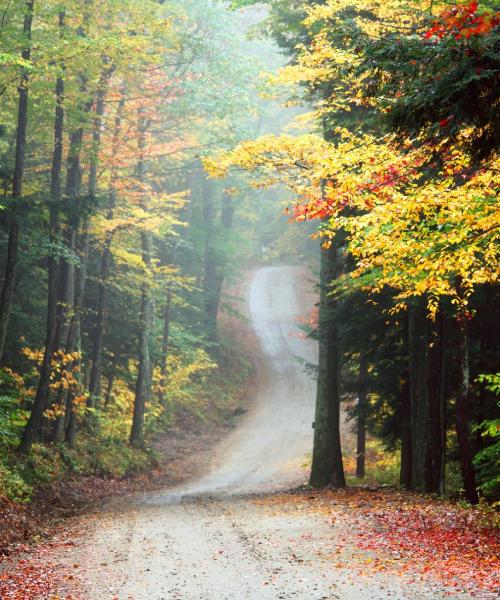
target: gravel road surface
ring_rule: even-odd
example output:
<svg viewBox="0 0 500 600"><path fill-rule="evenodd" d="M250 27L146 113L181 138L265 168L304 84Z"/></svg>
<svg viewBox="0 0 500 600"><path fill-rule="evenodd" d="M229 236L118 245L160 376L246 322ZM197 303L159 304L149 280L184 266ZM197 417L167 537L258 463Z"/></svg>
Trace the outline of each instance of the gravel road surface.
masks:
<svg viewBox="0 0 500 600"><path fill-rule="evenodd" d="M336 568L327 554L336 537L342 535L342 525L334 525L325 517L296 515L292 505L279 509L274 505L258 501L252 494L282 489L304 481L304 464L311 449L315 386L297 358L314 361L317 349L312 341L303 339L298 320L301 315L307 316L313 306L299 305L298 290L305 273L299 267L263 267L256 271L251 282L248 301L249 313L264 354L257 395L250 411L217 450L204 476L180 487L144 495L110 506L97 519L80 546L65 555L64 562L81 564L88 600L240 600L294 599L381 600L435 600L449 597L443 593L375 576L360 579L343 568Z"/></svg>

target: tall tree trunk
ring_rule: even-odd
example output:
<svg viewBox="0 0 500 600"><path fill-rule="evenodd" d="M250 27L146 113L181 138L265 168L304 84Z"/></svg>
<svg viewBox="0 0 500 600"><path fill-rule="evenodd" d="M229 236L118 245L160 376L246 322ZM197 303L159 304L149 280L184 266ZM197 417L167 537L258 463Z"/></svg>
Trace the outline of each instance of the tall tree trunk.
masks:
<svg viewBox="0 0 500 600"><path fill-rule="evenodd" d="M319 357L317 391L314 437L312 464L310 479L310 484L314 487L323 487L330 484L336 487L345 487L345 480L341 450L340 429L340 368L337 325L335 321L336 300L330 296L330 284L338 275L338 261L336 243L335 239L330 247L322 247L321 252L319 326Z"/></svg>
<svg viewBox="0 0 500 600"><path fill-rule="evenodd" d="M65 413L58 417L54 431L54 441L61 442L64 438L72 447L74 443L76 434L76 419L74 403L75 393L80 392L83 388L81 368L81 316L86 278L86 272L88 257L88 235L85 230L80 236L75 236L77 241L73 243L74 249L78 255L79 259L78 267L71 266L67 283L67 290L68 300L72 305L71 315L68 322L64 347L66 354L75 354L75 358L66 368L76 370L75 377L78 382L78 390L70 389L62 393L59 397L59 402Z"/></svg>
<svg viewBox="0 0 500 600"><path fill-rule="evenodd" d="M359 368L358 391L357 418L357 447L356 478L364 478L365 474L366 435L367 393L367 378L368 374L366 357L362 354L360 357Z"/></svg>
<svg viewBox="0 0 500 600"><path fill-rule="evenodd" d="M76 254L76 246L78 230L80 225L80 213L76 209L81 198L82 176L81 156L85 132L84 127L80 126L71 133L67 160L66 183L66 198L68 202L66 233L66 244L73 258ZM75 351L71 341L75 338L72 326L74 316L75 294L75 261L62 257L60 262L59 273L59 291L58 325L56 330L57 346L67 354ZM62 441L67 420L70 392L61 387L57 392L56 404L61 414L57 418L52 431L52 441ZM87 76L81 75L80 91L84 96L87 92ZM90 111L92 104L91 100L86 100L82 106L84 114ZM75 366L69 364L67 368Z"/></svg>
<svg viewBox="0 0 500 600"><path fill-rule="evenodd" d="M66 271L65 288L64 292L67 309L64 314L63 333L63 340L60 347L66 355L71 354L75 351L73 342L74 334L73 322L74 318L73 309L75 301L75 267L74 263L67 263ZM56 404L59 414L56 419L52 432L52 440L55 442L60 442L64 439L64 434L68 413L68 403L71 392L63 387L59 387L57 395ZM69 244L73 254L76 250L76 231L72 228L70 232L70 239ZM72 370L74 366L74 360L64 366L66 371Z"/></svg>
<svg viewBox="0 0 500 600"><path fill-rule="evenodd" d="M47 405L50 391L50 381L52 370L52 361L56 346L57 304L57 282L58 262L54 254L54 245L58 238L59 220L58 212L61 195L61 180L63 145L64 113L64 79L58 76L55 91L56 103L54 125L54 144L51 173L51 183L49 235L50 249L48 260L48 291L45 346L37 390L31 414L22 436L20 450L26 453L30 451L33 442L38 434L42 420L44 410ZM65 14L61 12L59 16L59 26L61 30L64 26Z"/></svg>
<svg viewBox="0 0 500 600"><path fill-rule="evenodd" d="M74 274L75 268L73 262L62 259L60 265L59 271L60 287L58 321L56 329L57 346L56 349L65 353L69 353L68 342L70 332L71 314L74 301ZM53 424L52 431L48 431L46 435L49 440L56 441L61 441L63 436L66 411L67 391L63 386L58 388L54 404L57 408L58 416ZM71 254L75 253L76 236L74 228L69 228L66 233L66 244ZM66 365L65 370L69 369L71 365Z"/></svg>
<svg viewBox="0 0 500 600"><path fill-rule="evenodd" d="M76 377L78 381L79 391L83 391L84 387L82 365L81 321L84 303L85 289L87 277L87 269L89 253L89 233L86 225L79 238L79 265L76 271L75 278L75 292L73 309L73 313L68 344L70 351L78 353L78 357L75 362L75 366L79 366ZM66 413L65 434L65 438L70 447L74 446L76 431L76 407L74 407L74 396L72 391L68 398Z"/></svg>
<svg viewBox="0 0 500 600"><path fill-rule="evenodd" d="M138 359L139 365L134 402L133 420L130 437L130 441L132 445L139 447L143 446L144 442L144 430L145 406L151 395L151 384L152 368L150 346L154 305L152 300L150 287L147 281L143 285L141 304L141 321L139 339ZM143 252L145 256L151 252L150 234L142 234L143 240Z"/></svg>
<svg viewBox="0 0 500 600"><path fill-rule="evenodd" d="M77 360L79 384L83 391L84 384L82 375L81 318L84 303L86 278L90 239L87 220L86 220L80 237L79 250L79 256L80 262L76 277L75 299L70 334L69 346L80 356ZM88 186L88 193L90 198L95 198L97 191L98 169L98 159L102 134L102 120L105 110L105 102L109 81L113 71L113 66L106 63L109 61L103 60L106 65L101 75L95 101L92 138L92 148L90 159ZM66 440L70 445L74 444L76 432L76 414L72 394L69 394L67 405ZM91 407L95 406L94 400L96 396L91 391L86 405ZM95 394L99 395L99 390L95 390ZM90 1L87 6L92 6Z"/></svg>
<svg viewBox="0 0 500 600"><path fill-rule="evenodd" d="M141 233L142 257L145 267L144 280L142 288L140 329L138 351L138 373L135 394L132 426L130 436L130 443L135 446L140 447L144 445L144 430L145 410L146 402L151 398L152 376L152 364L150 347L155 307L151 284L148 280L148 272L152 264L153 248L152 234L145 230ZM142 184L145 180L145 166L144 162L145 140L145 124L142 110L139 110L139 136L138 145L141 154L138 166L138 179ZM141 203L143 209L147 210L146 200L143 195Z"/></svg>
<svg viewBox="0 0 500 600"><path fill-rule="evenodd" d="M211 196L204 200L209 206L205 205L205 223L210 223L207 238L204 260L204 277L205 311L207 318L209 338L214 345L218 345L217 324L217 319L221 298L222 288L224 281L224 266L213 245L214 229L213 225L215 205ZM218 235L219 242L226 238L228 233L232 226L234 213L234 208L230 194L225 194L223 198L220 220L221 229Z"/></svg>
<svg viewBox="0 0 500 600"><path fill-rule="evenodd" d="M409 375L407 372L403 372L398 392L399 396L399 402L401 418L401 447L400 470L400 485L407 489L412 489L412 455L413 457L412 444L411 413L411 401Z"/></svg>
<svg viewBox="0 0 500 600"><path fill-rule="evenodd" d="M409 353L411 420L412 452L412 489L426 491L427 487L426 475L428 470L431 443L430 430L429 366L430 323L427 317L427 305L425 297L419 297L409 308Z"/></svg>
<svg viewBox="0 0 500 600"><path fill-rule="evenodd" d="M104 338L104 330L107 314L107 282L109 275L112 255L111 253L112 233L108 233L105 239L102 253L98 285L98 295L96 309L96 315L93 338L92 355L92 366L90 375L89 390L89 395L87 405L90 409L95 409L98 405L100 395L102 364L102 357Z"/></svg>
<svg viewBox="0 0 500 600"><path fill-rule="evenodd" d="M109 407L111 403L112 396L114 384L116 377L119 358L118 356L114 356L111 363L109 372L104 402L105 407Z"/></svg>
<svg viewBox="0 0 500 600"><path fill-rule="evenodd" d="M433 325L427 315L427 297L420 297L409 307L409 355L410 377L412 460L412 489L435 493L439 493L443 486L443 459L444 447L442 418L443 410L441 405L444 400L442 387L444 363L444 349L442 337L442 315L438 312L437 325Z"/></svg>
<svg viewBox="0 0 500 600"><path fill-rule="evenodd" d="M214 312L216 305L213 288L215 284L217 276L217 258L215 249L213 244L216 206L214 195L215 191L213 182L205 177L203 180L203 213L205 237L205 243L203 259L203 301L206 325L209 342L213 345L212 352L217 352L217 316Z"/></svg>
<svg viewBox="0 0 500 600"><path fill-rule="evenodd" d="M167 284L166 289L166 294L165 305L163 315L163 325L162 348L160 360L160 370L159 393L158 393L160 401L165 402L165 389L167 381L167 362L169 350L172 298L172 288L171 284Z"/></svg>
<svg viewBox="0 0 500 600"><path fill-rule="evenodd" d="M95 102L92 137L92 148L90 158L88 188L89 196L93 198L96 195L97 189L99 154L101 147L101 142L103 122L103 118L105 111L105 101L109 85L109 81L114 71L114 66L108 59L104 58L103 61L106 66L102 72L99 83Z"/></svg>
<svg viewBox="0 0 500 600"><path fill-rule="evenodd" d="M110 231L106 234L103 246L98 284L98 294L91 355L92 364L89 383L89 395L87 405L90 409L95 409L98 403L100 392L102 368L102 356L104 341L104 333L107 309L107 288L112 256L111 247L115 231ZM115 119L112 146L113 154L117 154L122 124L123 113L125 106L125 93L123 89L122 92ZM108 200L107 217L109 221L113 218L116 196L114 188L118 174L115 166L111 173L111 189ZM91 173L90 185L94 183L96 175ZM104 110L104 103L100 107Z"/></svg>
<svg viewBox="0 0 500 600"><path fill-rule="evenodd" d="M444 318L441 310L439 310L432 328L431 337L432 341L429 351L429 422L430 444L426 469L426 492L442 494L444 489L444 462L445 440L443 433L444 429L443 419L445 410L444 403L445 398L444 393L445 358L444 329Z"/></svg>
<svg viewBox="0 0 500 600"><path fill-rule="evenodd" d="M16 204L22 197L25 163L29 92L28 88L29 80L29 74L27 69L23 69L21 81L19 88L18 113L15 154L15 163L13 179L12 194L13 205L10 217L9 234L6 266L2 292L0 298L0 365L3 360L8 324L14 295L19 239L19 225L16 213L17 208ZM23 28L26 45L22 51L22 57L26 62L30 62L31 54L32 24L33 18L34 0L26 0Z"/></svg>
<svg viewBox="0 0 500 600"><path fill-rule="evenodd" d="M469 427L468 406L470 379L470 373L468 343L467 320L467 316L466 311L462 311L459 317L458 326L459 340L458 344L460 379L456 402L456 429L460 463L462 474L466 498L472 504L477 504L479 500L476 484L476 479L473 464L473 454L471 446Z"/></svg>

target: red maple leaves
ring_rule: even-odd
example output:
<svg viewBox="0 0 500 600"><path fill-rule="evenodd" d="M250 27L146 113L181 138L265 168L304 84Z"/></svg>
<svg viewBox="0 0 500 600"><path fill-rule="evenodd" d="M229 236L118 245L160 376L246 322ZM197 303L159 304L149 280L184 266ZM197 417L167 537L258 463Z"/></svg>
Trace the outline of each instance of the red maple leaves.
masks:
<svg viewBox="0 0 500 600"><path fill-rule="evenodd" d="M440 40L447 36L453 36L456 40L465 39L469 39L474 36L485 35L494 29L500 22L500 13L488 12L477 14L478 8L478 2L474 1L468 4L462 5L458 5L442 13L439 18L434 21L432 27L423 35L427 39L436 38Z"/></svg>

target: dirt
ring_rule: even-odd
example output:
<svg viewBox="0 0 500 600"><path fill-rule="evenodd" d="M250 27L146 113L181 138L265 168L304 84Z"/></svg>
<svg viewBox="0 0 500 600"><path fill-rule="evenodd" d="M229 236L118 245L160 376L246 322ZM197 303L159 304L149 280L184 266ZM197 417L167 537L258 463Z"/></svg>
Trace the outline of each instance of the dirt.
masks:
<svg viewBox="0 0 500 600"><path fill-rule="evenodd" d="M156 467L120 478L95 475L83 475L68 476L38 487L31 502L24 505L0 496L0 574L11 569L9 557L14 559L33 550L33 545L56 537L68 527L68 520L76 516L97 513L107 500L120 498L142 491L152 491L178 485L206 472L206 458L217 444L235 427L240 417L247 412L247 404L252 398L260 359L258 338L250 324L246 301L253 271L246 271L245 276L232 285L226 292L231 301L231 311L220 313L220 329L230 348L234 343L240 347L239 356L250 357L253 367L249 373L240 392L226 412L226 417L223 421L220 414L206 416L206 420L200 421L200 417L186 410L176 414L174 424L156 438L153 444L156 456ZM226 360L224 368L231 368L231 360Z"/></svg>
<svg viewBox="0 0 500 600"><path fill-rule="evenodd" d="M303 269L292 267L264 267L254 272L248 296L248 307L254 329L260 341L262 358L253 406L206 460L205 472L185 483L108 502L100 514L82 520L77 544L62 547L51 557L63 572L71 572L71 582L66 579L66 591L77 581L80 595L87 600L244 600L288 599L377 600L440 600L448 597L448 590L377 573L363 577L346 567L336 566L331 556L336 540L349 538L341 518L334 523L323 515L297 511L292 502L278 507L261 499L271 497L273 492L303 483L306 479L306 467L312 446L315 391L314 382L302 367L298 359L315 362L317 349L315 343L303 338L298 319L311 313L314 297L308 306L299 290L305 275ZM354 556L361 551L347 541L347 553ZM60 597L68 594L61 588Z"/></svg>

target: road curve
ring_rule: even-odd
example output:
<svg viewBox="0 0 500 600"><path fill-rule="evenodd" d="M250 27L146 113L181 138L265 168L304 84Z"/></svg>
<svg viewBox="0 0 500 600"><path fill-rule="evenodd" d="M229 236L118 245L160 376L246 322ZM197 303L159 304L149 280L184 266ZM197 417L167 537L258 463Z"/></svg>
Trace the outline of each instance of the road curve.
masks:
<svg viewBox="0 0 500 600"><path fill-rule="evenodd" d="M259 384L257 395L248 414L218 448L206 475L186 486L149 498L149 502L157 502L178 500L180 496L199 494L220 495L249 493L282 488L301 481L303 466L312 447L312 425L314 413L315 383L304 369L304 362L316 362L316 343L306 338L301 328L300 318L308 313L314 307L301 305L298 296L300 280L306 276L304 270L298 267L265 267L256 271L251 282L248 300L248 310L254 330L260 341L264 357L258 378Z"/></svg>
<svg viewBox="0 0 500 600"><path fill-rule="evenodd" d="M347 570L334 567L329 555L336 539L344 534L340 526L332 526L330 518L320 515L301 516L292 505L278 506L255 501L246 493L284 487L304 477L300 467L311 448L314 398L314 384L299 364L298 357L310 361L315 359L315 344L301 336L298 318L301 314L307 315L311 306L300 306L297 290L305 271L292 267L266 267L256 271L252 279L248 302L253 326L260 340L265 360L260 377L261 384L252 409L232 434L221 444L206 475L188 484L160 493L142 495L119 509L109 509L98 517L78 548L65 552L61 562L80 565L78 575L84 582L88 600L321 600L437 600L447 596L376 577L361 582Z"/></svg>

